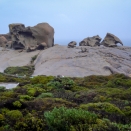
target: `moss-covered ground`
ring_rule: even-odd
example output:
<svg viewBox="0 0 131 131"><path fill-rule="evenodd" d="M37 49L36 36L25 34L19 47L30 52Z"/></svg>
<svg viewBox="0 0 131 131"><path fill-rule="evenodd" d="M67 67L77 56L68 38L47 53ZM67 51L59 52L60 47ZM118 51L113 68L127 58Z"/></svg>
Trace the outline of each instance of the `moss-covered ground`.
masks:
<svg viewBox="0 0 131 131"><path fill-rule="evenodd" d="M117 74L108 76L90 76L82 78L67 78L69 77L58 78L51 76L37 76L33 78L16 78L0 74L0 82L20 82L19 86L13 89L5 89L4 87L0 87L0 131L131 131L131 79L121 74Z"/></svg>

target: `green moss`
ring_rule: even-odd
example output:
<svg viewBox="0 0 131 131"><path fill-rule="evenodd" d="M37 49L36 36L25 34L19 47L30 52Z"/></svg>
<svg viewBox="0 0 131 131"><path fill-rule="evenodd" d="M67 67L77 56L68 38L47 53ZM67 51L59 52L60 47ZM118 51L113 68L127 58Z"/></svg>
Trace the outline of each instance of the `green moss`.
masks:
<svg viewBox="0 0 131 131"><path fill-rule="evenodd" d="M6 116L11 120L17 120L23 117L23 114L18 110L12 110L8 112L7 111Z"/></svg>

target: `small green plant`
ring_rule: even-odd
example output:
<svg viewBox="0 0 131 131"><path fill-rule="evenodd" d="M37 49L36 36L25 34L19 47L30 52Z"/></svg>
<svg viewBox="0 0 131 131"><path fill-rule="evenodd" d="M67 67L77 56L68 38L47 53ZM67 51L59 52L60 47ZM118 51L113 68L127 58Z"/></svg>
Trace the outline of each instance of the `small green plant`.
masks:
<svg viewBox="0 0 131 131"><path fill-rule="evenodd" d="M53 97L53 95L54 94L50 93L46 92L48 93L43 93L38 96L38 98L44 98L49 97Z"/></svg>
<svg viewBox="0 0 131 131"><path fill-rule="evenodd" d="M36 55L32 57L31 60L31 64L35 61L38 55Z"/></svg>
<svg viewBox="0 0 131 131"><path fill-rule="evenodd" d="M71 89L75 84L75 82L71 79L67 77L63 77L65 78L56 78L51 81L47 84L47 86L51 86L55 88L60 88L63 89L61 88L66 89Z"/></svg>
<svg viewBox="0 0 131 131"><path fill-rule="evenodd" d="M12 110L8 112L7 111L6 116L11 120L17 120L23 117L23 114L18 110Z"/></svg>
<svg viewBox="0 0 131 131"><path fill-rule="evenodd" d="M0 122L4 120L5 119L4 115L0 114Z"/></svg>
<svg viewBox="0 0 131 131"><path fill-rule="evenodd" d="M46 84L52 80L53 80L54 77L52 76L36 76L32 78L31 81L32 84Z"/></svg>
<svg viewBox="0 0 131 131"><path fill-rule="evenodd" d="M0 92L2 92L6 90L6 87L2 86L0 86Z"/></svg>
<svg viewBox="0 0 131 131"><path fill-rule="evenodd" d="M16 107L20 108L22 105L20 101L16 101L12 103L14 104L13 105Z"/></svg>
<svg viewBox="0 0 131 131"><path fill-rule="evenodd" d="M32 99L34 97L32 97L28 95L19 95L20 100L27 100L27 101Z"/></svg>

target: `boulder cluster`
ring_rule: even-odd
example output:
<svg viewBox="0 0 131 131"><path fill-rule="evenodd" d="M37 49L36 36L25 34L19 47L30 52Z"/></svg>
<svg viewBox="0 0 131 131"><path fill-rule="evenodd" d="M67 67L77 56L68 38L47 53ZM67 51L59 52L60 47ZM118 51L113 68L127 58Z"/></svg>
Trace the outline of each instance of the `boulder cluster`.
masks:
<svg viewBox="0 0 131 131"><path fill-rule="evenodd" d="M0 37L0 47L10 48L15 49L20 49L28 51L39 50L47 48L54 46L54 28L52 27L47 23L40 23L33 27L25 27L25 25L23 24L9 24L9 33L7 34L1 34Z"/></svg>
<svg viewBox="0 0 131 131"><path fill-rule="evenodd" d="M91 47L103 45L107 47L116 47L119 42L122 46L123 45L122 41L117 37L114 35L110 33L107 33L103 41L101 43L102 38L98 35L91 37L84 38L79 44L79 46L91 46ZM74 41L71 41L68 45L69 48L72 48L76 46L78 44Z"/></svg>
<svg viewBox="0 0 131 131"><path fill-rule="evenodd" d="M26 50L28 52L36 50L41 50L54 46L54 28L52 27L47 23L40 23L33 27L25 27L25 25L23 24L18 23L16 24L9 24L9 33L5 34L0 34L0 47L8 48L18 50L18 49L22 50ZM79 46L89 46L93 47L103 45L107 47L116 47L119 42L122 46L123 45L122 41L117 37L114 35L110 33L107 33L107 34L102 42L101 43L102 38L98 35L91 37L84 38L80 43L79 41ZM76 47L77 43L78 42L72 41L68 44L68 48L72 48Z"/></svg>

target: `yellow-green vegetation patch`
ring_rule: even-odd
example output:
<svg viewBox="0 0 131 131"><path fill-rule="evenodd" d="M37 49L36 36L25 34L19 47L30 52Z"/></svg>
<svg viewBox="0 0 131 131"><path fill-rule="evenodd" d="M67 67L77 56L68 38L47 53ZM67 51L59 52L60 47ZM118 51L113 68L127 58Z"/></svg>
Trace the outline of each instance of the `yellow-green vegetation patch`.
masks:
<svg viewBox="0 0 131 131"><path fill-rule="evenodd" d="M18 110L10 110L12 111L8 111L6 114L7 117L11 120L17 120L23 117L23 114Z"/></svg>
<svg viewBox="0 0 131 131"><path fill-rule="evenodd" d="M131 78L127 77L122 74L118 74L106 76L89 76L81 78L70 78L68 77L58 78L51 76L36 76L32 78L27 77L25 78L19 78L4 74L0 73L0 82L16 82L20 84L14 89L6 89L2 87L0 89L0 131L55 131L117 131L130 131L131 129Z"/></svg>
<svg viewBox="0 0 131 131"><path fill-rule="evenodd" d="M18 77L27 76L31 76L33 74L34 70L34 66L20 66L22 67L16 66L18 67L7 67L4 71L4 73L11 75L16 75Z"/></svg>

